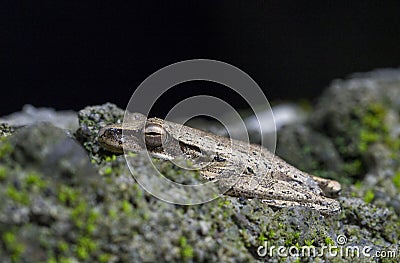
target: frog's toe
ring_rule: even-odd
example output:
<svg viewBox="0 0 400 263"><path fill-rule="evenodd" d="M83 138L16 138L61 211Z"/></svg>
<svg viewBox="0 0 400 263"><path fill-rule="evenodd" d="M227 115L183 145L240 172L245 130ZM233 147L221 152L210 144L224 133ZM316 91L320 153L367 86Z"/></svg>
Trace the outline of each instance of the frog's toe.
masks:
<svg viewBox="0 0 400 263"><path fill-rule="evenodd" d="M317 182L318 185L321 189L325 197L334 197L338 196L341 190L341 186L340 183L334 180L327 179L318 177L316 176L312 176L313 180Z"/></svg>

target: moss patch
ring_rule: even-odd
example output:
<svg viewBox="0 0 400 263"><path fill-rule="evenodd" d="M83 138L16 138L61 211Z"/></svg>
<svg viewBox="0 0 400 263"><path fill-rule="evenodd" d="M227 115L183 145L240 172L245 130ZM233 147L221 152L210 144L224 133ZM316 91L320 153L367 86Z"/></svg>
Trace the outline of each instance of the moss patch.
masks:
<svg viewBox="0 0 400 263"><path fill-rule="evenodd" d="M371 189L367 190L367 191L364 196L364 201L367 203L369 203L373 201L375 195L373 190Z"/></svg>
<svg viewBox="0 0 400 263"><path fill-rule="evenodd" d="M397 188L398 189L400 190L400 172L397 172L393 178L392 180L394 184Z"/></svg>

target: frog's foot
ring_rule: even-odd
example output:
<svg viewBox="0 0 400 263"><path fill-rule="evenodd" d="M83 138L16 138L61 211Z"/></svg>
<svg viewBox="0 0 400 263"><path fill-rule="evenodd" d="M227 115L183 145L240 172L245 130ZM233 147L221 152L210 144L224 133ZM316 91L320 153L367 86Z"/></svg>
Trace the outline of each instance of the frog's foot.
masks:
<svg viewBox="0 0 400 263"><path fill-rule="evenodd" d="M287 207L306 207L317 210L323 214L328 215L332 215L337 214L340 212L341 208L339 202L335 200L331 200L330 199L329 204L313 203L307 203L295 201L280 200L276 200L264 199L260 201L270 206L282 208Z"/></svg>
<svg viewBox="0 0 400 263"><path fill-rule="evenodd" d="M320 187L323 192L324 196L329 197L337 197L341 190L341 186L339 182L332 180L319 177L311 175L312 179L317 182L318 186Z"/></svg>

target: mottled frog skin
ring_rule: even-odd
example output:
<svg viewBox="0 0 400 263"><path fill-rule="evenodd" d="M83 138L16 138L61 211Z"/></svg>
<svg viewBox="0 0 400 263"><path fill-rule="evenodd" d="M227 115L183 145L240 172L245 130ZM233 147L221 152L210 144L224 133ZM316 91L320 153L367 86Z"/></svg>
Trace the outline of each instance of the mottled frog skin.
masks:
<svg viewBox="0 0 400 263"><path fill-rule="evenodd" d="M331 198L337 196L342 188L337 181L321 178L305 173L290 165L261 146L227 138L179 124L156 118L147 118L139 113L132 113L123 124L108 125L100 130L98 136L98 141L105 149L117 153L127 151L138 152L146 149L153 157L169 160L183 157L192 161L204 164L199 173L206 179L219 181L221 185L228 185L229 189L225 194L238 197L253 198L259 198L266 204L277 207L297 206L308 207L324 214L337 214L340 210L339 202Z"/></svg>

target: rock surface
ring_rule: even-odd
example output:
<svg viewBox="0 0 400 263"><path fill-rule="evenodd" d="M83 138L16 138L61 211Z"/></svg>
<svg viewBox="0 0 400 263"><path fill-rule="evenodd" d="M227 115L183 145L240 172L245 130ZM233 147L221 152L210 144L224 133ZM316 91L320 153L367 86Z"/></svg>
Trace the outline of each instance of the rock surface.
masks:
<svg viewBox="0 0 400 263"><path fill-rule="evenodd" d="M342 182L344 187L340 200L343 210L338 216L325 217L316 211L304 208L272 209L259 201L225 196L205 204L192 206L182 206L165 203L144 191L132 178L123 156L116 156L101 149L96 141L97 131L106 124L121 122L124 111L110 104L85 108L79 112L79 128L74 135L50 124L37 124L15 129L4 124L0 128L0 262L253 262L333 262L374 261L379 259L362 257L320 255L313 258L292 255L282 256L275 251L273 255L265 254L265 246L283 246L297 252L304 246L308 249L337 246L334 251L339 252L350 246L361 249L366 248L372 254L378 251L395 251L396 257L379 258L381 262L399 262L400 218L399 122L400 104L400 70L391 70L358 75L348 80L335 81L322 97L306 122L282 128L278 135L278 154L300 168L321 176L328 176ZM198 175L194 172L182 172L171 163L162 161L159 167L163 173L184 178L191 176L191 182L196 182ZM138 172L150 174L152 170L137 155Z"/></svg>
<svg viewBox="0 0 400 263"><path fill-rule="evenodd" d="M52 123L53 125L57 127L74 131L78 128L78 120L76 112L72 111L56 111L51 108L37 108L31 105L25 105L21 112L16 112L6 116L1 116L0 123L6 123L12 126L17 127L35 124L35 123L44 122Z"/></svg>

